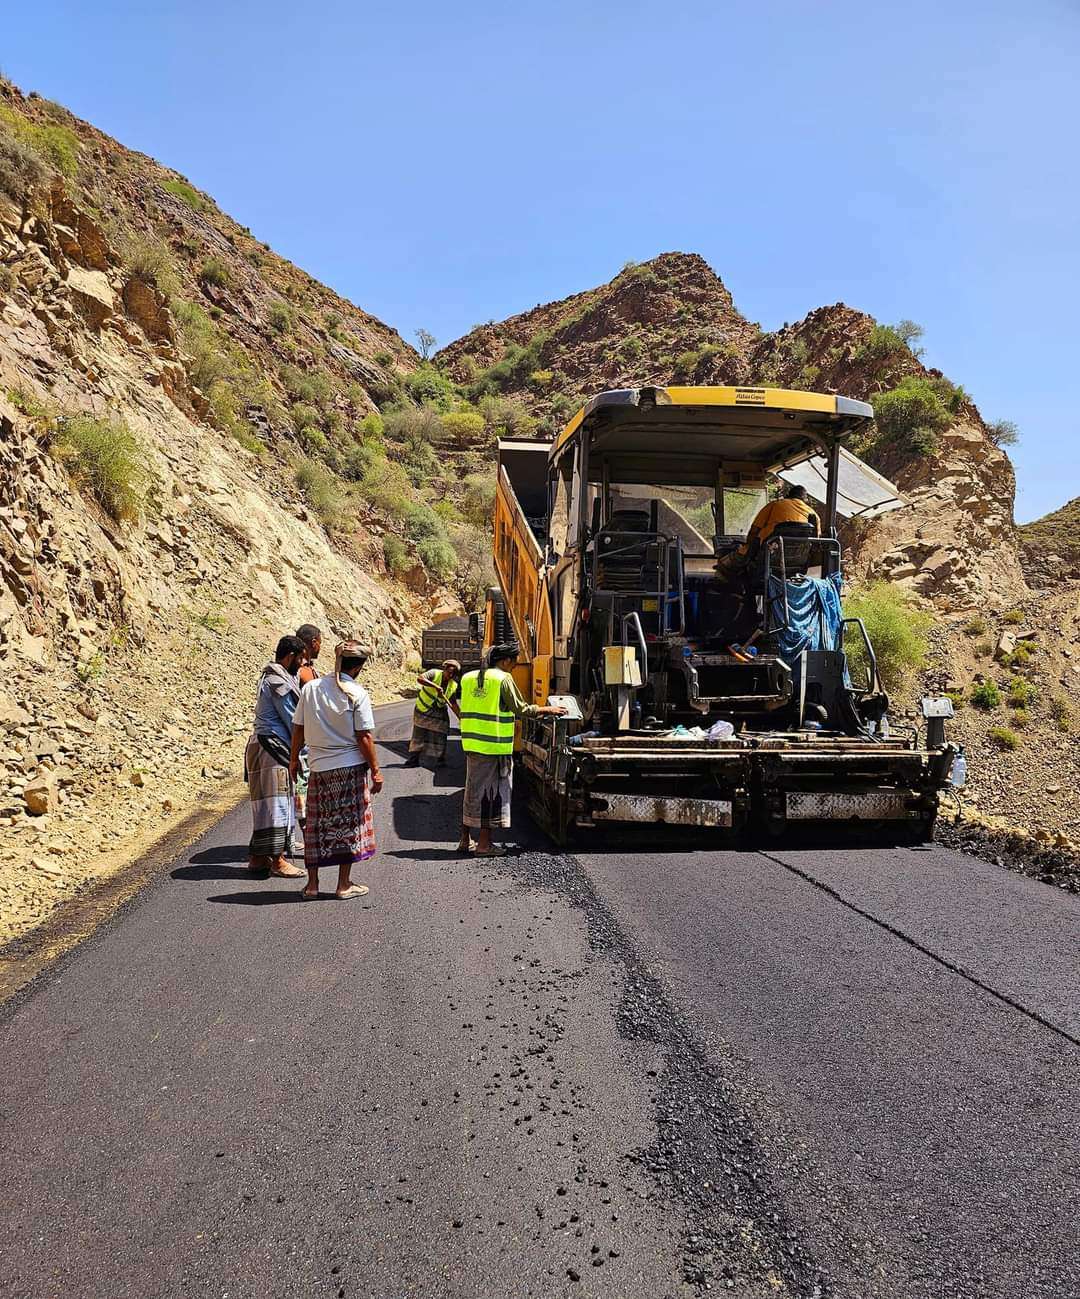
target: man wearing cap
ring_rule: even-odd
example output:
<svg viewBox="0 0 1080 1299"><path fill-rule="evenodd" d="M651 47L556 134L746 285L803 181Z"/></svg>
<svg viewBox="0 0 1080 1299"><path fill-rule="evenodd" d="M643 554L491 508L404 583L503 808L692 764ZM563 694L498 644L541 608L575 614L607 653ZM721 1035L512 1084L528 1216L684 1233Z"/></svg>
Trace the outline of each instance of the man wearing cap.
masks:
<svg viewBox="0 0 1080 1299"><path fill-rule="evenodd" d="M471 851L470 830L477 831L477 856L502 855L504 849L492 847L491 834L495 825L507 830L511 823L511 808L515 720L521 716L560 715L566 711L560 707L528 705L522 697L510 674L519 653L517 645L507 643L493 646L488 655L488 666L463 674L458 698L462 747L466 754L467 767L459 851L466 853Z"/></svg>

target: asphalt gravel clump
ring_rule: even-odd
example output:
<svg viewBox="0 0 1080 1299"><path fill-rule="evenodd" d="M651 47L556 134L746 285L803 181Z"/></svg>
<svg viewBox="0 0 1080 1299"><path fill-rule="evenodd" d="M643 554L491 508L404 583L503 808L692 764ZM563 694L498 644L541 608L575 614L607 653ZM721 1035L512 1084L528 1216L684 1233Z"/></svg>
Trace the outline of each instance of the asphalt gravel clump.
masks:
<svg viewBox="0 0 1080 1299"><path fill-rule="evenodd" d="M936 840L948 847L965 853L998 866L1039 880L1073 894L1080 894L1080 860L1075 853L1060 847L1043 845L1028 837L995 830L969 822L954 822L939 818L935 832Z"/></svg>
<svg viewBox="0 0 1080 1299"><path fill-rule="evenodd" d="M685 1224L681 1263L683 1280L699 1291L730 1290L785 1294L793 1299L826 1299L833 1293L828 1272L819 1266L785 1209L782 1197L767 1170L768 1163L750 1113L754 1105L741 1086L706 1055L687 1020L649 970L575 858L530 851L500 860L493 868L524 886L558 892L586 916L590 948L616 962L622 969L622 992L616 1007L616 1027L622 1039L650 1043L662 1053L664 1068L648 1070L654 1081L653 1101L657 1138L649 1147L627 1155L651 1176L665 1196L679 1204ZM604 1257L598 1253L589 1261L600 1267Z"/></svg>

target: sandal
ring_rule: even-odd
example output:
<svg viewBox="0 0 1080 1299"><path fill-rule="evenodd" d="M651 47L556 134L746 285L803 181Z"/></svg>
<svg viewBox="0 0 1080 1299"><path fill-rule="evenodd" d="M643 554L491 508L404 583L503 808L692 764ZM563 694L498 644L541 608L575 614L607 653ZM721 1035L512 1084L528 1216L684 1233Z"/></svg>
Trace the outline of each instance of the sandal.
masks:
<svg viewBox="0 0 1080 1299"><path fill-rule="evenodd" d="M339 900L345 900L363 896L369 894L369 888L365 885L351 884L348 888L340 892L336 892L334 896Z"/></svg>
<svg viewBox="0 0 1080 1299"><path fill-rule="evenodd" d="M287 862L280 864L276 864L269 870L272 876L284 878L297 878L306 875L306 871Z"/></svg>

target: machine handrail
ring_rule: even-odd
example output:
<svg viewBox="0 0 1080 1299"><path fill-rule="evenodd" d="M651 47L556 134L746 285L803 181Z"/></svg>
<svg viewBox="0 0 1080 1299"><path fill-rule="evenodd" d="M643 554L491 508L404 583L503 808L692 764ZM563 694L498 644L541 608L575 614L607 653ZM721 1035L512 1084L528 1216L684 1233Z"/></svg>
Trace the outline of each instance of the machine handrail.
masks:
<svg viewBox="0 0 1080 1299"><path fill-rule="evenodd" d="M648 661L647 644L637 611L632 611L621 616L623 643L626 644L626 625L631 624L636 633L637 645L641 652L642 662L641 678L643 684L648 678Z"/></svg>
<svg viewBox="0 0 1080 1299"><path fill-rule="evenodd" d="M845 628L850 624L858 625L867 654L870 667L870 677L869 690L872 692L880 687L880 680L875 652L861 617L847 617L840 620L840 650L845 653L846 662L845 637Z"/></svg>

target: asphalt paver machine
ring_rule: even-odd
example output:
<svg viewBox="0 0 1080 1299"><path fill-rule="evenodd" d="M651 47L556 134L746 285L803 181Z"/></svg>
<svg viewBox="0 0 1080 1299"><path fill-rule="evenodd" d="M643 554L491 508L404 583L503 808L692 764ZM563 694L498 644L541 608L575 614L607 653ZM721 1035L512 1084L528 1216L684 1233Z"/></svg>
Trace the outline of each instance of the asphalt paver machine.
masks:
<svg viewBox="0 0 1080 1299"><path fill-rule="evenodd" d="M484 646L512 638L521 648L514 676L528 700L564 704L566 715L523 720L517 742L535 818L561 843L573 829L640 822L734 830L752 826L777 834L793 823L860 823L899 843L929 836L955 755L938 718L927 734L893 728L865 626L842 613L840 518L873 516L906 503L895 487L848 451L844 444L874 417L869 404L834 395L756 387L649 387L600 393L577 413L553 442L501 441L494 523L496 586L487 593ZM786 484L804 486L812 502L812 518L776 526L763 540L746 543L758 511Z"/></svg>

